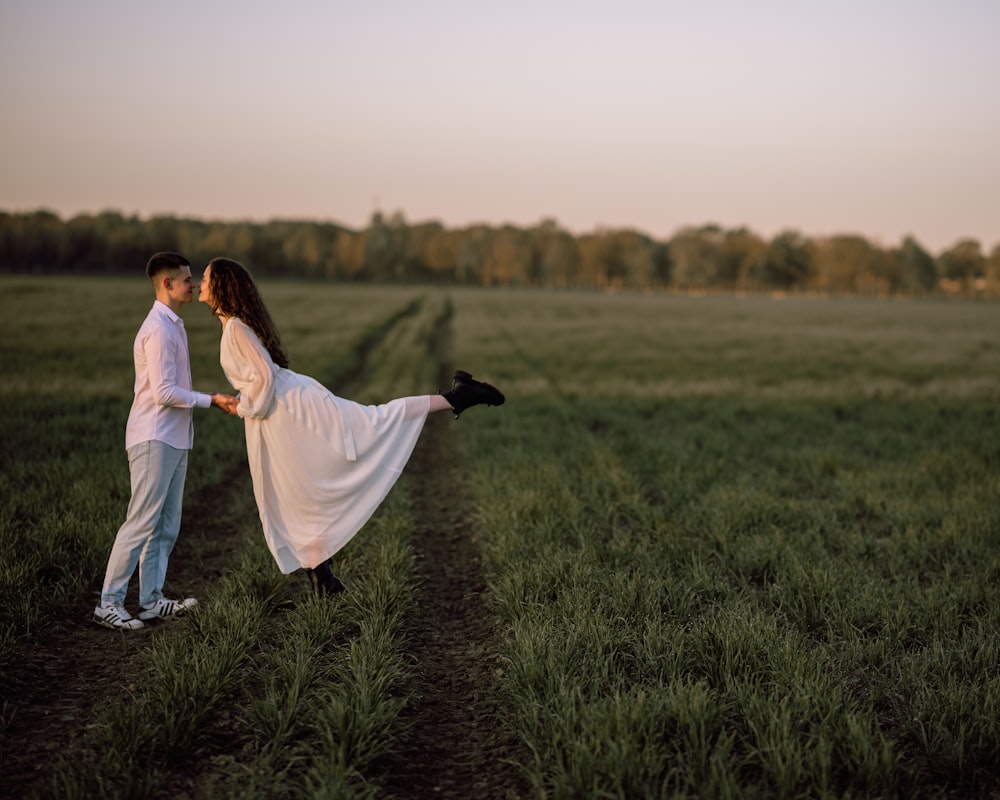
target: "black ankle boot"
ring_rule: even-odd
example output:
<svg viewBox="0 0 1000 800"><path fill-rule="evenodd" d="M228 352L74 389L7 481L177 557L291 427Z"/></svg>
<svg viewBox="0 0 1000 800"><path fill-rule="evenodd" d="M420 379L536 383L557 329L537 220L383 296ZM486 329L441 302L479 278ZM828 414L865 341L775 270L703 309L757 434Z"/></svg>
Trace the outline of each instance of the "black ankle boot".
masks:
<svg viewBox="0 0 1000 800"><path fill-rule="evenodd" d="M324 596L336 594L345 590L343 583L332 573L331 562L329 559L314 568L305 570L309 578L313 588L314 593L318 596Z"/></svg>
<svg viewBox="0 0 1000 800"><path fill-rule="evenodd" d="M476 405L485 404L489 406L499 406L504 404L505 398L503 394L490 384L475 380L468 372L459 370L455 372L451 390L442 394L452 407L456 420L465 409Z"/></svg>

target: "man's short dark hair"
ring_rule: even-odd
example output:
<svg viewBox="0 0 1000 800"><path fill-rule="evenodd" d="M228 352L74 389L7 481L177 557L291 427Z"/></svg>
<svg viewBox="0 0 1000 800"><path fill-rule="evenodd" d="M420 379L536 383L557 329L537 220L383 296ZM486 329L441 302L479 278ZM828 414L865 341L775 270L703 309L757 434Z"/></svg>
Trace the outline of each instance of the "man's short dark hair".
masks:
<svg viewBox="0 0 1000 800"><path fill-rule="evenodd" d="M171 252L157 252L149 260L146 267L146 273L148 278L155 279L158 274L185 266L190 267L190 262L183 256L177 253Z"/></svg>

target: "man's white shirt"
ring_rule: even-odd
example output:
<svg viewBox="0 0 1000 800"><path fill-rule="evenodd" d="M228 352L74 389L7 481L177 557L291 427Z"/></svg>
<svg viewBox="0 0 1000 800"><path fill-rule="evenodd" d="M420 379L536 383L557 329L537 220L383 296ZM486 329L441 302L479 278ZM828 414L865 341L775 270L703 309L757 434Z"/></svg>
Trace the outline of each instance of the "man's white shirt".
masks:
<svg viewBox="0 0 1000 800"><path fill-rule="evenodd" d="M133 349L135 372L135 395L126 427L126 450L144 441L158 440L178 449L192 449L194 434L193 429L192 408L211 406L210 394L193 391L186 331L180 317L165 304L156 300L135 337Z"/></svg>

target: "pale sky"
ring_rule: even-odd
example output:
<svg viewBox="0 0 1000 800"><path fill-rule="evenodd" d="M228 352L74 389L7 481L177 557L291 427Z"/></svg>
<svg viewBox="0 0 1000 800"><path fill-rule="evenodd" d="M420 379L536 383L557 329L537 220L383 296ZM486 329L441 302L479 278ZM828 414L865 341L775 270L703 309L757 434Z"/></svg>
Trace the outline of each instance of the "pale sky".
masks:
<svg viewBox="0 0 1000 800"><path fill-rule="evenodd" d="M204 0L0 0L0 211L50 209L64 217L107 210L229 220L310 219L364 228L376 209L417 222L531 226L548 217L578 235L599 227L632 228L664 240L686 225L746 226L766 238L791 228L811 237L854 232L891 247L909 233L935 253L968 236L991 250L1000 240L1000 0L504 0L222 1Z"/></svg>

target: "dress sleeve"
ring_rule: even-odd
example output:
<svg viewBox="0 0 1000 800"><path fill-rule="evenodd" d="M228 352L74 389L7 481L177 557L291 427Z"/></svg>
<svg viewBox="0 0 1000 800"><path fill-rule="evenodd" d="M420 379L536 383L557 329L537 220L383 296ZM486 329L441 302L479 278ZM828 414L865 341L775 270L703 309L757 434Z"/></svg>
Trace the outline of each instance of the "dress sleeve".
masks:
<svg viewBox="0 0 1000 800"><path fill-rule="evenodd" d="M259 418L266 418L269 414L274 400L276 367L268 352L259 339L248 326L238 320L232 320L232 339L243 362L243 369L237 413L240 417Z"/></svg>

